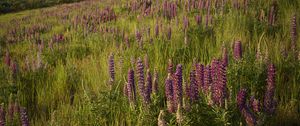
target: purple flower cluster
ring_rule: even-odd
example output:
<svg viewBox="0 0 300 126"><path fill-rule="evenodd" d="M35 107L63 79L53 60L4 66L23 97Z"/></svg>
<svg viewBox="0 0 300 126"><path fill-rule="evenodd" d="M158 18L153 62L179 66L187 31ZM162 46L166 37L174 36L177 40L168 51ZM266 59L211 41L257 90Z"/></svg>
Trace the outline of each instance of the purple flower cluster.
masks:
<svg viewBox="0 0 300 126"><path fill-rule="evenodd" d="M212 65L212 73L211 71L213 84L212 87L212 99L214 103L221 106L224 105L225 99L227 95L227 82L226 71L226 67L218 60L213 60Z"/></svg>
<svg viewBox="0 0 300 126"><path fill-rule="evenodd" d="M238 92L237 97L237 101L238 107L243 117L244 117L247 124L247 125L251 126L255 126L257 122L257 120L255 116L250 110L247 106L246 103L247 92L246 89L242 89Z"/></svg>
<svg viewBox="0 0 300 126"><path fill-rule="evenodd" d="M178 104L182 105L182 91L183 93L182 85L183 81L182 76L182 65L180 64L178 64L176 68L176 71L174 77L175 75L175 80L174 91L176 103L176 107Z"/></svg>
<svg viewBox="0 0 300 126"><path fill-rule="evenodd" d="M139 59L138 57L137 65L136 70L137 68L138 83L139 93L142 98L144 95L143 96L144 92L144 67L143 62L140 57Z"/></svg>
<svg viewBox="0 0 300 126"><path fill-rule="evenodd" d="M169 112L172 113L175 111L176 105L175 107L174 94L174 86L173 88L174 83L170 73L169 72L167 79L165 81L165 94L167 101L167 107Z"/></svg>
<svg viewBox="0 0 300 126"><path fill-rule="evenodd" d="M204 72L204 84L202 90L205 94L208 94L210 87L212 84L211 69L210 65L209 65L205 67Z"/></svg>
<svg viewBox="0 0 300 126"><path fill-rule="evenodd" d="M135 102L136 98L136 90L134 76L134 71L131 69L128 70L127 82L128 80L127 84L128 96L130 102Z"/></svg>
<svg viewBox="0 0 300 126"><path fill-rule="evenodd" d="M240 60L242 57L242 46L241 41L236 41L234 44L234 52L233 53L235 60Z"/></svg>
<svg viewBox="0 0 300 126"><path fill-rule="evenodd" d="M23 107L21 107L20 110L21 122L22 126L29 126L29 121L26 109Z"/></svg>
<svg viewBox="0 0 300 126"><path fill-rule="evenodd" d="M190 84L189 91L190 89L189 94L190 92L189 96L190 94L190 99L193 103L193 101L197 101L198 99L199 93L198 95L199 90L198 89L198 85L196 79L196 71L194 70L193 69L190 73Z"/></svg>
<svg viewBox="0 0 300 126"><path fill-rule="evenodd" d="M201 15L196 15L195 19L197 24L197 25L201 25L202 21L202 19Z"/></svg>
<svg viewBox="0 0 300 126"><path fill-rule="evenodd" d="M276 104L274 100L275 90L275 77L276 73L275 66L272 64L271 63L268 67L268 72L267 83L266 90L264 98L264 108L265 112L269 114L273 114L275 111Z"/></svg>
<svg viewBox="0 0 300 126"><path fill-rule="evenodd" d="M203 89L204 87L204 70L205 68L203 64L196 64L195 68L196 66L196 81L198 88L197 86L198 90L200 89Z"/></svg>

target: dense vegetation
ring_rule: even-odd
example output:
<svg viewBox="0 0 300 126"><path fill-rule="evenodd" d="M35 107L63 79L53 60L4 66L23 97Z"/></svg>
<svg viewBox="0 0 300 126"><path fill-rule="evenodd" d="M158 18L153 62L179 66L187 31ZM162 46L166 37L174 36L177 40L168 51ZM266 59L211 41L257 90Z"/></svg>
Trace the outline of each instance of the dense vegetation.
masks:
<svg viewBox="0 0 300 126"><path fill-rule="evenodd" d="M0 14L11 12L19 11L23 10L39 8L44 7L52 6L57 4L68 3L82 1L80 0L1 0L0 3Z"/></svg>
<svg viewBox="0 0 300 126"><path fill-rule="evenodd" d="M131 1L92 0L75 3L59 5L52 7L0 15L0 104L0 125L59 125L63 126L90 125L157 125L161 126L170 125L214 125L286 125L300 125L300 80L299 27L299 12L300 2L296 0L222 0L183 0Z"/></svg>

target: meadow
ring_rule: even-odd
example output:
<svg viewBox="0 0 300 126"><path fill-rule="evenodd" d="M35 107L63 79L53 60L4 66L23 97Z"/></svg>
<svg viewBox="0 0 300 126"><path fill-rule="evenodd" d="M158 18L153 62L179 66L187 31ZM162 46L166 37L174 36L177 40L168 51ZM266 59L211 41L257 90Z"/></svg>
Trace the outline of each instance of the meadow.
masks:
<svg viewBox="0 0 300 126"><path fill-rule="evenodd" d="M97 126L112 125L121 126L125 125L142 126L154 125L163 126L224 126L295 126L300 125L300 62L299 43L300 7L300 1L296 0L150 0L88 0L84 1L0 15L0 126L30 125L43 126L83 126L90 125Z"/></svg>

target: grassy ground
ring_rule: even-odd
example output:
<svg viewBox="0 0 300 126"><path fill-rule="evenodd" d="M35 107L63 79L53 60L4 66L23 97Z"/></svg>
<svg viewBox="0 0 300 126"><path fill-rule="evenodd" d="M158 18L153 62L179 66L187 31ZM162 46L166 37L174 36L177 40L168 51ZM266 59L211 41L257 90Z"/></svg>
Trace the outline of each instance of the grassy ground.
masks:
<svg viewBox="0 0 300 126"><path fill-rule="evenodd" d="M233 8L230 1L225 4L223 11L215 7L213 1L210 13L213 22L206 27L204 22L208 11L193 9L188 13L182 3L178 6L178 13L175 19L169 20L163 17L161 12L153 12L148 16L143 16L140 8L135 12L130 12L125 1L110 2L106 1L89 1L21 12L2 15L0 17L0 54L1 58L0 69L0 100L4 106L8 106L9 97L14 100L18 100L21 105L27 108L31 125L134 125L157 125L157 120L160 110L167 110L164 92L164 83L167 76L167 67L168 59L172 60L174 65L183 64L183 75L184 81L189 82L189 74L192 68L194 60L206 65L210 63L212 59L222 57L222 46L227 47L229 54L229 65L227 69L227 87L230 93L226 107L209 106L206 100L208 96L201 94L200 100L192 106L191 111L183 111L184 121L181 125L246 125L244 119L237 108L236 95L239 89L243 87L248 89L248 94L263 100L266 86L267 70L267 65L272 62L276 68L276 81L275 98L277 102L276 112L272 115L268 115L261 112L255 114L261 125L300 125L300 82L300 65L291 49L291 19L293 14L297 14L297 28L299 32L299 11L300 2L295 0L277 0L278 11L274 25L268 24L268 15L273 1L260 1L250 0L245 13L243 8L239 9ZM156 68L159 76L159 93L152 96L152 103L147 107L142 105L140 100L134 109L123 94L123 86L127 80L127 72L129 68L135 68L131 61L139 57L143 59L146 54L149 58L150 70L152 74ZM9 31L16 29L21 36L30 32L22 32L23 28L28 29L41 26L41 30L32 30L37 32L29 38L8 42ZM96 23L101 10L108 6L112 7L118 19L102 23ZM112 52L114 56L116 78L111 89L109 85L109 76L108 57ZM233 41L241 40L242 44L243 58L236 62L233 57ZM11 59L17 63L18 69L15 76L10 68L4 63L6 52L10 53ZM165 120L171 125L176 125L176 114L166 112ZM63 34L64 40L53 43L52 48L48 47L56 34ZM183 26L183 16L188 16L189 26L185 36ZM136 39L136 33L137 29L142 35L143 46L141 49ZM198 13L203 17L201 26L196 24L195 17ZM155 27L158 21L160 25L159 37L155 37ZM170 41L166 38L169 26L173 29ZM113 32L100 32L100 28L117 29ZM123 32L129 39L130 47L127 46L123 38ZM258 49L262 55L261 60L256 58ZM259 20L262 10L265 17ZM161 7L153 3L152 8ZM147 28L150 28L150 35L147 34ZM80 19L75 26L76 17ZM84 16L91 18L84 21ZM286 58L282 52L287 52ZM94 28L98 31L87 30ZM297 38L298 49L300 44ZM43 40L42 44L37 40ZM149 39L153 39L152 44Z"/></svg>

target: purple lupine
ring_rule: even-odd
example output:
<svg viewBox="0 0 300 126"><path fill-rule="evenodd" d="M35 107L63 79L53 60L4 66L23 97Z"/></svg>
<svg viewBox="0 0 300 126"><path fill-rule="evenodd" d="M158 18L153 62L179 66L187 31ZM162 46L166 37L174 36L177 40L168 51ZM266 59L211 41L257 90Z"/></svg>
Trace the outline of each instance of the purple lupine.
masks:
<svg viewBox="0 0 300 126"><path fill-rule="evenodd" d="M205 69L203 64L196 64L195 68L196 66L196 78L197 86L198 90L203 89L204 83L204 69Z"/></svg>
<svg viewBox="0 0 300 126"><path fill-rule="evenodd" d="M235 60L240 60L242 57L242 45L240 40L239 40L235 42L234 45L234 49L233 53Z"/></svg>
<svg viewBox="0 0 300 126"><path fill-rule="evenodd" d="M153 84L153 92L156 94L158 94L158 73L156 69L154 71Z"/></svg>
<svg viewBox="0 0 300 126"><path fill-rule="evenodd" d="M204 74L204 84L202 90L205 94L208 94L209 90L210 87L212 83L211 70L211 66L209 65L205 67Z"/></svg>
<svg viewBox="0 0 300 126"><path fill-rule="evenodd" d="M172 29L169 25L167 35L167 39L170 40L172 35Z"/></svg>
<svg viewBox="0 0 300 126"><path fill-rule="evenodd" d="M267 112L269 114L273 114L275 111L275 105L276 107L274 99L275 87L275 79L276 73L275 66L273 64L269 64L271 65L268 65L268 72L267 83L266 90L264 98L264 108L265 112Z"/></svg>
<svg viewBox="0 0 300 126"><path fill-rule="evenodd" d="M196 71L194 70L193 69L190 73L190 97L191 101L195 101L198 100L198 94L199 96L198 91L198 87L200 86L197 85L196 76Z"/></svg>
<svg viewBox="0 0 300 126"><path fill-rule="evenodd" d="M11 58L9 52L7 51L5 55L4 61L7 66L10 66L11 64Z"/></svg>
<svg viewBox="0 0 300 126"><path fill-rule="evenodd" d="M211 64L211 73L212 83L216 83L217 82L218 74L217 76L218 72L219 64L219 60L218 60L214 58L213 57Z"/></svg>
<svg viewBox="0 0 300 126"><path fill-rule="evenodd" d="M222 62L225 67L229 66L228 65L228 52L226 47L224 45L222 48Z"/></svg>
<svg viewBox="0 0 300 126"><path fill-rule="evenodd" d="M136 40L139 44L139 47L142 48L143 46L142 39L142 35L140 31L138 29L136 32Z"/></svg>
<svg viewBox="0 0 300 126"><path fill-rule="evenodd" d="M186 31L189 25L189 22L188 17L184 16L183 21L183 27L184 31Z"/></svg>
<svg viewBox="0 0 300 126"><path fill-rule="evenodd" d="M146 75L146 82L144 94L145 99L144 100L146 104L149 104L151 101L152 85L152 76L149 69L148 68Z"/></svg>
<svg viewBox="0 0 300 126"><path fill-rule="evenodd" d="M297 46L296 44L297 42L297 24L296 15L294 14L291 20L291 41L292 39L291 44L291 48L294 54L295 53L296 55L297 48L296 50Z"/></svg>
<svg viewBox="0 0 300 126"><path fill-rule="evenodd" d="M273 5L272 3L270 10L269 11L269 16L268 21L269 25L273 26L275 24L276 18L277 9L277 5L276 1L273 1Z"/></svg>
<svg viewBox="0 0 300 126"><path fill-rule="evenodd" d="M253 96L251 96L249 103L250 106L254 112L260 112L261 106L260 105L260 101Z"/></svg>
<svg viewBox="0 0 300 126"><path fill-rule="evenodd" d="M127 84L128 96L130 102L135 102L136 100L136 90L134 76L134 72L131 68L130 70L129 68L127 78L128 79L127 82L128 80Z"/></svg>
<svg viewBox="0 0 300 126"><path fill-rule="evenodd" d="M214 103L221 106L224 105L224 102L227 94L226 89L227 91L226 85L227 85L226 68L222 63L219 63L217 67L216 79L213 81L212 92L212 99Z"/></svg>
<svg viewBox="0 0 300 126"><path fill-rule="evenodd" d="M167 101L167 107L169 112L171 113L175 112L175 107L176 107L174 103L175 103L174 98L174 89L173 84L174 86L173 82L174 83L170 73L169 73L167 78L165 82L165 94Z"/></svg>
<svg viewBox="0 0 300 126"><path fill-rule="evenodd" d="M244 117L247 124L247 125L251 126L255 126L257 122L256 119L255 115L252 113L251 112L247 106L246 103L247 91L246 89L242 89L238 92L237 97L237 101L238 107L243 117Z"/></svg>
<svg viewBox="0 0 300 126"><path fill-rule="evenodd" d="M29 121L26 109L23 107L21 107L20 110L20 117L22 126L29 126Z"/></svg>
<svg viewBox="0 0 300 126"><path fill-rule="evenodd" d="M174 91L176 103L177 106L179 104L182 105L182 95L183 91L182 86L183 81L182 76L182 65L180 64L178 64L176 68L176 71L174 77L175 75L175 80Z"/></svg>
<svg viewBox="0 0 300 126"><path fill-rule="evenodd" d="M195 19L197 24L197 25L201 25L202 21L202 19L201 15L196 15Z"/></svg>
<svg viewBox="0 0 300 126"><path fill-rule="evenodd" d="M4 108L1 104L0 107L0 126L5 126L6 124L6 113Z"/></svg>
<svg viewBox="0 0 300 126"><path fill-rule="evenodd" d="M144 67L143 62L140 57L139 59L138 57L137 64L136 70L137 68L138 83L139 93L142 98L143 98L144 94L143 96L144 92Z"/></svg>
<svg viewBox="0 0 300 126"><path fill-rule="evenodd" d="M112 52L109 57L108 65L109 67L109 74L110 78L109 83L112 84L113 84L113 83L115 80L115 66L114 59L114 55Z"/></svg>

